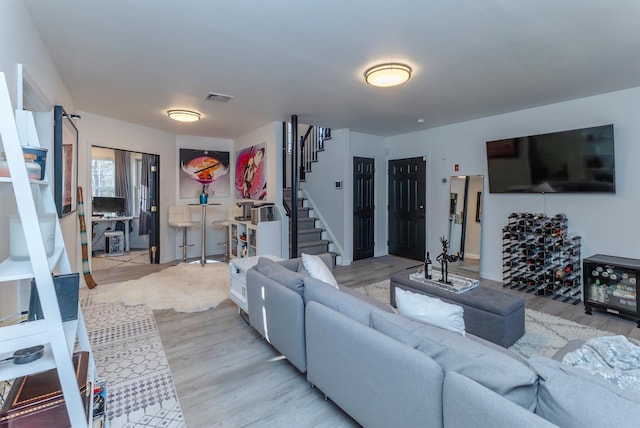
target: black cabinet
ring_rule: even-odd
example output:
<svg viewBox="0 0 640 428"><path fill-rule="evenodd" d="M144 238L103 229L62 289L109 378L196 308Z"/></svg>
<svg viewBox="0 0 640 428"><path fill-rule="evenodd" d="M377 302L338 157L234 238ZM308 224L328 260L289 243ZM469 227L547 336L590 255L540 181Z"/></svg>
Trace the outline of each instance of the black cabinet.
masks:
<svg viewBox="0 0 640 428"><path fill-rule="evenodd" d="M549 217L544 214L522 213L512 213L502 231L503 253L503 271L504 287L538 295L573 304L580 304L582 283L580 258L581 242L580 236L568 232L568 221L564 213Z"/></svg>
<svg viewBox="0 0 640 428"><path fill-rule="evenodd" d="M618 315L628 317L636 320L638 327L640 327L640 314L638 310L638 280L640 269L640 260L599 254L583 259L584 283L583 293L586 314L591 314L593 309L601 310Z"/></svg>

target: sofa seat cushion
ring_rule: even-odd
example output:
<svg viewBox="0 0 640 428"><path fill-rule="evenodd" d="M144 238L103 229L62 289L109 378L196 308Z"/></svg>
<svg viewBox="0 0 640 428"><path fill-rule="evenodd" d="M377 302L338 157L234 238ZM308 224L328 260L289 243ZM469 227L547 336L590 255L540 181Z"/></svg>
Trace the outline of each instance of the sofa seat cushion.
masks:
<svg viewBox="0 0 640 428"><path fill-rule="evenodd" d="M290 270L279 263L261 256L256 265L256 270L260 273L296 292L302 297L304 292L304 280L305 274Z"/></svg>
<svg viewBox="0 0 640 428"><path fill-rule="evenodd" d="M437 362L445 372L454 371L467 377L503 396L513 402L528 410L533 411L536 406L537 386L538 378L536 373L519 359L511 357L505 352L498 351L466 338L454 332L430 325L418 323L398 315L378 312L371 312L371 323L373 328L406 343L424 353Z"/></svg>
<svg viewBox="0 0 640 428"><path fill-rule="evenodd" d="M605 380L591 374L583 369L569 366L555 360L543 357L532 357L528 361L540 376L539 385L538 401L535 413L560 426L568 428L597 427L637 427L640 420L640 394L624 390Z"/></svg>

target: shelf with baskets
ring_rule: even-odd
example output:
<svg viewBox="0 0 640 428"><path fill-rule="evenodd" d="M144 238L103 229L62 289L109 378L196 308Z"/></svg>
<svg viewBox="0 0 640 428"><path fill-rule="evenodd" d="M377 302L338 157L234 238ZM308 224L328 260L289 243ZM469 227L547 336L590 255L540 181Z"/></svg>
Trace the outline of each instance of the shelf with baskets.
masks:
<svg viewBox="0 0 640 428"><path fill-rule="evenodd" d="M522 213L512 213L502 231L503 271L504 287L538 295L577 305L581 300L582 274L580 259L581 237L568 232L568 222L565 214L558 214L553 217L548 217L544 214Z"/></svg>
<svg viewBox="0 0 640 428"><path fill-rule="evenodd" d="M0 364L0 380L9 380L37 374L55 368L60 385L69 422L74 428L91 426L93 422L92 413L92 400L88 400L88 409L86 395L79 390L73 356L77 344L78 349L88 354L88 380L92 385L96 373L95 365L81 308L77 306L77 316L72 309L73 320L63 321L54 281L53 270L62 274L73 274L65 246L52 192L48 180L37 180L29 176L17 123L28 128L22 135L29 135L29 148L40 147L31 112L20 110L13 111L4 73L0 72L0 134L3 151L6 157L6 167L9 177L0 177L0 187L4 193L12 192L17 208L17 223L21 228L20 234L24 237L26 256L22 259L12 254L0 263L0 287L34 279L43 318L12 325L0 327L0 349L3 355L13 355L15 351L39 345L43 346L43 355L34 361L23 364L15 364L9 360ZM27 426L30 422L16 420L29 415L30 411L24 410L5 417L10 426ZM44 215L53 218L52 241L45 234L41 221Z"/></svg>

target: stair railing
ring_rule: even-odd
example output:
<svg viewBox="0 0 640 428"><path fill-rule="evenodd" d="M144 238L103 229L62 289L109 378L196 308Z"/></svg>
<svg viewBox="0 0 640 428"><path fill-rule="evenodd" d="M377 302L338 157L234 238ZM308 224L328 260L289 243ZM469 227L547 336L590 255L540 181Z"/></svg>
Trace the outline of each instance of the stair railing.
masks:
<svg viewBox="0 0 640 428"><path fill-rule="evenodd" d="M299 144L295 144L298 140L298 120L297 115L292 115L290 124L283 123L283 143L282 147L283 161L283 186L286 187L287 183L287 164L286 159L290 154L291 164L291 206L283 199L283 205L290 219L291 242L290 243L290 256L297 255L298 251L298 199L299 181L304 181L306 178L306 174L312 170L312 164L318 161L318 152L324 151L324 141L331 139L331 129L325 127L309 126L303 137L300 137Z"/></svg>

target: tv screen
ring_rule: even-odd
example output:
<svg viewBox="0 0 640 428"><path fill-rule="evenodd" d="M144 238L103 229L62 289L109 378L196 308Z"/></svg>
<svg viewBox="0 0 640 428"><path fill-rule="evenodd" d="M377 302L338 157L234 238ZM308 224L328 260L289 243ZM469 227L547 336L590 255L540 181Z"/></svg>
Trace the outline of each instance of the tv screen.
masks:
<svg viewBox="0 0 640 428"><path fill-rule="evenodd" d="M92 208L92 215L122 215L125 211L125 198L119 197L99 197L95 196L97 197L93 197Z"/></svg>
<svg viewBox="0 0 640 428"><path fill-rule="evenodd" d="M555 192L566 193L591 192L615 193L614 135L613 124L601 126L529 136L490 141L486 141L489 185L490 193L551 193Z"/></svg>

